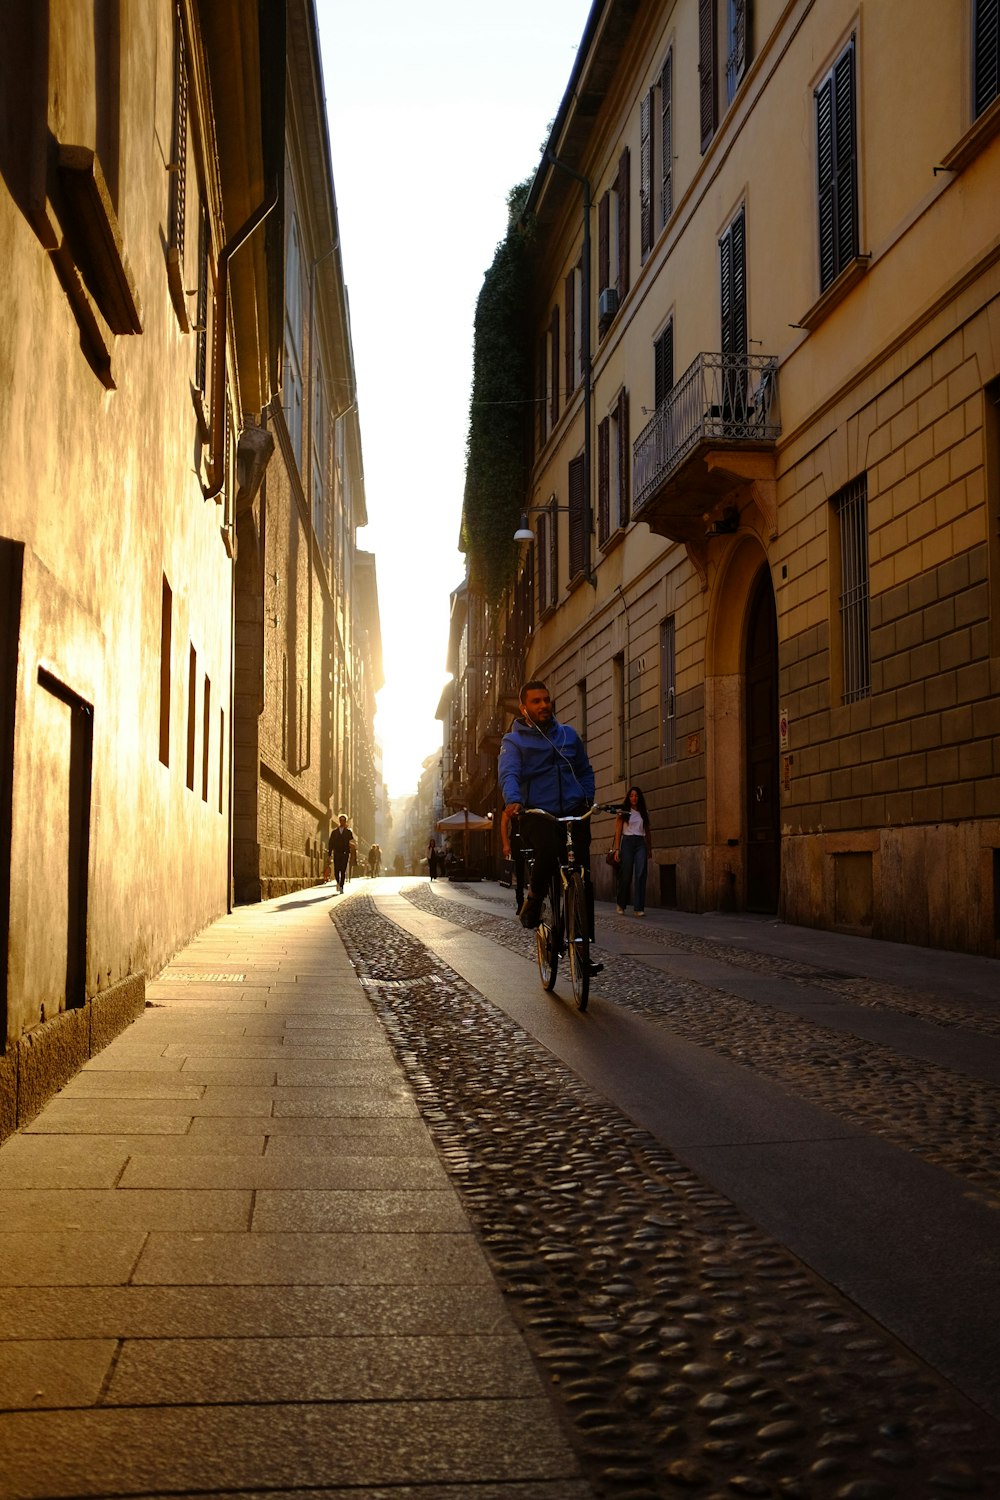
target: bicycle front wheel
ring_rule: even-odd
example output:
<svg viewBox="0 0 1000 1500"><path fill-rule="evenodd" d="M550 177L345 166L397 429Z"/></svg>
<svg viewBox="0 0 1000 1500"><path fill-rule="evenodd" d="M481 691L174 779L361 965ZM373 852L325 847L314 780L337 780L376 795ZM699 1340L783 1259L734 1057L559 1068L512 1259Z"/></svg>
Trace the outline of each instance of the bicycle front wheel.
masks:
<svg viewBox="0 0 1000 1500"><path fill-rule="evenodd" d="M574 871L568 878L564 899L567 944L571 985L578 1007L582 1011L586 1009L589 1000L590 972L589 924L587 920L586 899L583 876L579 871Z"/></svg>
<svg viewBox="0 0 1000 1500"><path fill-rule="evenodd" d="M551 992L556 985L561 939L560 911L557 887L555 883L544 901L539 925L535 930L537 960L542 984L545 990Z"/></svg>

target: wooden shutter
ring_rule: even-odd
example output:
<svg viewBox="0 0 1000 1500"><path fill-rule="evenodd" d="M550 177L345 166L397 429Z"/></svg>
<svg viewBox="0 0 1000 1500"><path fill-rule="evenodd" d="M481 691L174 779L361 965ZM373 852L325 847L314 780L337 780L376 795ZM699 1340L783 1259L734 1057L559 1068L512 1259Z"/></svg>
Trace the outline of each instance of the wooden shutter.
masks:
<svg viewBox="0 0 1000 1500"><path fill-rule="evenodd" d="M672 162L673 158L672 141L672 48L667 54L661 74L660 84L661 100L660 133L661 155L661 227L666 224L672 213Z"/></svg>
<svg viewBox="0 0 1000 1500"><path fill-rule="evenodd" d="M598 544L604 544L610 535L610 418L606 417L598 426Z"/></svg>
<svg viewBox="0 0 1000 1500"><path fill-rule="evenodd" d="M820 288L823 292L858 254L854 44L852 40L816 93L820 274Z"/></svg>
<svg viewBox="0 0 1000 1500"><path fill-rule="evenodd" d="M172 170L170 174L169 215L169 244L176 249L182 266L184 257L185 241L187 187L186 180L188 148L188 71L182 18L178 7L174 21L175 76L174 81L174 112L172 138Z"/></svg>
<svg viewBox="0 0 1000 1500"><path fill-rule="evenodd" d="M606 190L600 200L598 210L598 283L599 291L605 290L610 284L610 190Z"/></svg>
<svg viewBox="0 0 1000 1500"><path fill-rule="evenodd" d="M550 323L550 369L551 377L550 400L550 413L551 425L554 430L558 420L560 406L559 395L559 386L560 364L559 354L560 332L560 311L557 304L552 311Z"/></svg>
<svg viewBox="0 0 1000 1500"><path fill-rule="evenodd" d="M630 500L629 479L630 475L629 410L629 402L628 391L623 388L619 395L617 419L618 439L618 455L619 507L618 526L625 527L630 523Z"/></svg>
<svg viewBox="0 0 1000 1500"><path fill-rule="evenodd" d="M974 29L974 101L975 117L979 116L1000 93L1000 0L975 0Z"/></svg>
<svg viewBox="0 0 1000 1500"><path fill-rule="evenodd" d="M720 241L721 303L721 341L723 354L745 354L747 350L746 269L745 256L745 211L741 210Z"/></svg>
<svg viewBox="0 0 1000 1500"><path fill-rule="evenodd" d="M618 269L617 286L619 297L619 303L623 302L630 285L630 152L627 147L620 156L616 187L618 202Z"/></svg>
<svg viewBox="0 0 1000 1500"><path fill-rule="evenodd" d="M558 517L555 507L555 500L550 505L549 518L549 604L554 607L557 603L559 598L558 522Z"/></svg>
<svg viewBox="0 0 1000 1500"><path fill-rule="evenodd" d="M548 608L548 516L544 513L538 515L535 530L535 553L537 564L537 599L539 616L544 615Z"/></svg>
<svg viewBox="0 0 1000 1500"><path fill-rule="evenodd" d="M569 574L572 579L586 569L588 558L587 502L585 464L583 455L579 455L570 461L568 469L569 517Z"/></svg>
<svg viewBox="0 0 1000 1500"><path fill-rule="evenodd" d="M536 366L536 382L537 446L539 452L544 447L547 436L547 405L548 401L547 382L547 341L544 337L539 341Z"/></svg>
<svg viewBox="0 0 1000 1500"><path fill-rule="evenodd" d="M573 270L565 279L564 288L565 314L565 398L567 401L576 387L576 309L575 298L576 274Z"/></svg>
<svg viewBox="0 0 1000 1500"><path fill-rule="evenodd" d="M658 408L670 393L674 383L673 370L673 328L672 320L654 344L654 404Z"/></svg>
<svg viewBox="0 0 1000 1500"><path fill-rule="evenodd" d="M653 175L652 144L653 90L640 101L640 220L641 258L644 263L652 247L654 237L653 230L652 179Z"/></svg>
<svg viewBox="0 0 1000 1500"><path fill-rule="evenodd" d="M717 49L716 28L716 0L699 0L699 84L701 147L703 153L711 142L717 127L716 53Z"/></svg>

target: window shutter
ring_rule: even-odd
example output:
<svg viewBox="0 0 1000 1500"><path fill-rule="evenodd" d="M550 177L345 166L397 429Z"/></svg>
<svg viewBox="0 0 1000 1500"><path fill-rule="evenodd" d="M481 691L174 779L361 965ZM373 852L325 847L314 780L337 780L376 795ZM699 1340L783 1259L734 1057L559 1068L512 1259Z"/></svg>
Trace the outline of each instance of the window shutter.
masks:
<svg viewBox="0 0 1000 1500"><path fill-rule="evenodd" d="M746 354L747 346L746 274L745 265L745 211L741 209L720 242L722 354Z"/></svg>
<svg viewBox="0 0 1000 1500"><path fill-rule="evenodd" d="M184 259L186 216L186 177L188 146L188 71L182 18L179 7L175 14L175 65L172 158L173 169L170 174L169 221L170 243L177 251L182 264Z"/></svg>
<svg viewBox="0 0 1000 1500"><path fill-rule="evenodd" d="M598 273L599 291L605 290L610 284L610 191L605 191L600 200L598 211Z"/></svg>
<svg viewBox="0 0 1000 1500"><path fill-rule="evenodd" d="M618 406L618 446L619 510L618 524L623 527L627 526L630 520L629 459L630 448L629 435L629 402L628 391L623 388L619 395Z"/></svg>
<svg viewBox="0 0 1000 1500"><path fill-rule="evenodd" d="M660 124L661 146L661 227L666 224L672 212L672 48L667 54L661 74L661 119Z"/></svg>
<svg viewBox="0 0 1000 1500"><path fill-rule="evenodd" d="M704 154L713 137L717 126L716 71L716 0L699 0L699 78L701 150Z"/></svg>
<svg viewBox="0 0 1000 1500"><path fill-rule="evenodd" d="M855 109L854 41L850 43L816 93L820 276L820 288L823 292L858 254L857 197L857 166Z"/></svg>
<svg viewBox="0 0 1000 1500"><path fill-rule="evenodd" d="M624 300L630 285L630 152L627 147L620 156L617 181L618 213L618 271L617 286L620 304Z"/></svg>
<svg viewBox="0 0 1000 1500"><path fill-rule="evenodd" d="M558 305L553 308L550 323L550 367L551 377L550 400L550 413L551 425L554 430L559 416L559 383L560 365L559 354L560 332L560 312Z"/></svg>
<svg viewBox="0 0 1000 1500"><path fill-rule="evenodd" d="M727 102L731 103L745 71L748 57L748 18L749 0L730 0L730 50L727 62Z"/></svg>
<svg viewBox="0 0 1000 1500"><path fill-rule="evenodd" d="M569 517L569 577L575 577L586 569L588 548L587 503L584 456L580 455L571 460L568 467Z"/></svg>
<svg viewBox="0 0 1000 1500"><path fill-rule="evenodd" d="M975 0L974 29L974 106L977 118L1000 93L1000 0Z"/></svg>
<svg viewBox="0 0 1000 1500"><path fill-rule="evenodd" d="M576 274L574 270L566 277L564 287L565 313L565 395L566 401L574 390L576 383L576 309L575 298Z"/></svg>
<svg viewBox="0 0 1000 1500"><path fill-rule="evenodd" d="M537 587L538 612L540 617L548 609L548 515L538 514L535 532L535 549L538 576Z"/></svg>
<svg viewBox="0 0 1000 1500"><path fill-rule="evenodd" d="M856 154L855 119L854 47L852 42L836 65L834 71L835 135L836 151L838 272L843 269L856 257L858 249L856 199Z"/></svg>
<svg viewBox="0 0 1000 1500"><path fill-rule="evenodd" d="M652 247L653 239L652 171L652 134L653 90L640 101L640 217L641 257L644 263Z"/></svg>
<svg viewBox="0 0 1000 1500"><path fill-rule="evenodd" d="M547 341L544 336L539 342L536 369L536 402L538 451L544 447L547 435Z"/></svg>
<svg viewBox="0 0 1000 1500"><path fill-rule="evenodd" d="M598 425L598 544L604 544L610 535L610 418L606 418Z"/></svg>
<svg viewBox="0 0 1000 1500"><path fill-rule="evenodd" d="M673 372L673 328L671 320L662 334L654 343L654 404L658 408L670 393L674 383Z"/></svg>
<svg viewBox="0 0 1000 1500"><path fill-rule="evenodd" d="M554 607L558 603L559 593L558 529L558 518L553 500L549 513L550 528L549 555L549 604Z"/></svg>

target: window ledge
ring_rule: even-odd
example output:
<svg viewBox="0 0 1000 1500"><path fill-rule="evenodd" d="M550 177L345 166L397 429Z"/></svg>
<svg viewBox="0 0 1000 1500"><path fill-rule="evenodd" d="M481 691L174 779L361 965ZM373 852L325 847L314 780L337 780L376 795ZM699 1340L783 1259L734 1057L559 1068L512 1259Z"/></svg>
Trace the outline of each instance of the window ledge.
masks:
<svg viewBox="0 0 1000 1500"><path fill-rule="evenodd" d="M88 147L61 145L58 154L59 177L71 219L70 242L82 275L112 332L116 334L142 333L141 311L134 279L125 253L122 233L97 155Z"/></svg>
<svg viewBox="0 0 1000 1500"><path fill-rule="evenodd" d="M821 323L835 307L839 304L867 273L871 258L869 253L854 258L806 313L800 319L796 326L811 331Z"/></svg>
<svg viewBox="0 0 1000 1500"><path fill-rule="evenodd" d="M176 246L168 245L166 249L166 263L168 286L172 304L182 333L187 334L192 330L187 312L183 287L179 252Z"/></svg>
<svg viewBox="0 0 1000 1500"><path fill-rule="evenodd" d="M939 168L949 172L959 172L972 161L996 135L1000 134L1000 97L997 97L979 116L942 161Z"/></svg>
<svg viewBox="0 0 1000 1500"><path fill-rule="evenodd" d="M603 540L599 544L599 550L603 555L607 555L616 549L623 541L627 533L627 527L620 525Z"/></svg>

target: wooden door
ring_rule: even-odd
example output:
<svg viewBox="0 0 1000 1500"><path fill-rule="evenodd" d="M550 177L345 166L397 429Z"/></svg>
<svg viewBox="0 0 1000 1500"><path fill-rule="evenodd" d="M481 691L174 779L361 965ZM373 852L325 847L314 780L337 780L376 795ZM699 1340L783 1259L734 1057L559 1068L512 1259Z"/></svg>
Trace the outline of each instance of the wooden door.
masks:
<svg viewBox="0 0 1000 1500"><path fill-rule="evenodd" d="M780 887L780 812L778 750L778 659L776 613L770 574L766 566L759 574L752 591L749 609L745 667L746 797L747 858L746 863L746 908L758 912L777 912Z"/></svg>

